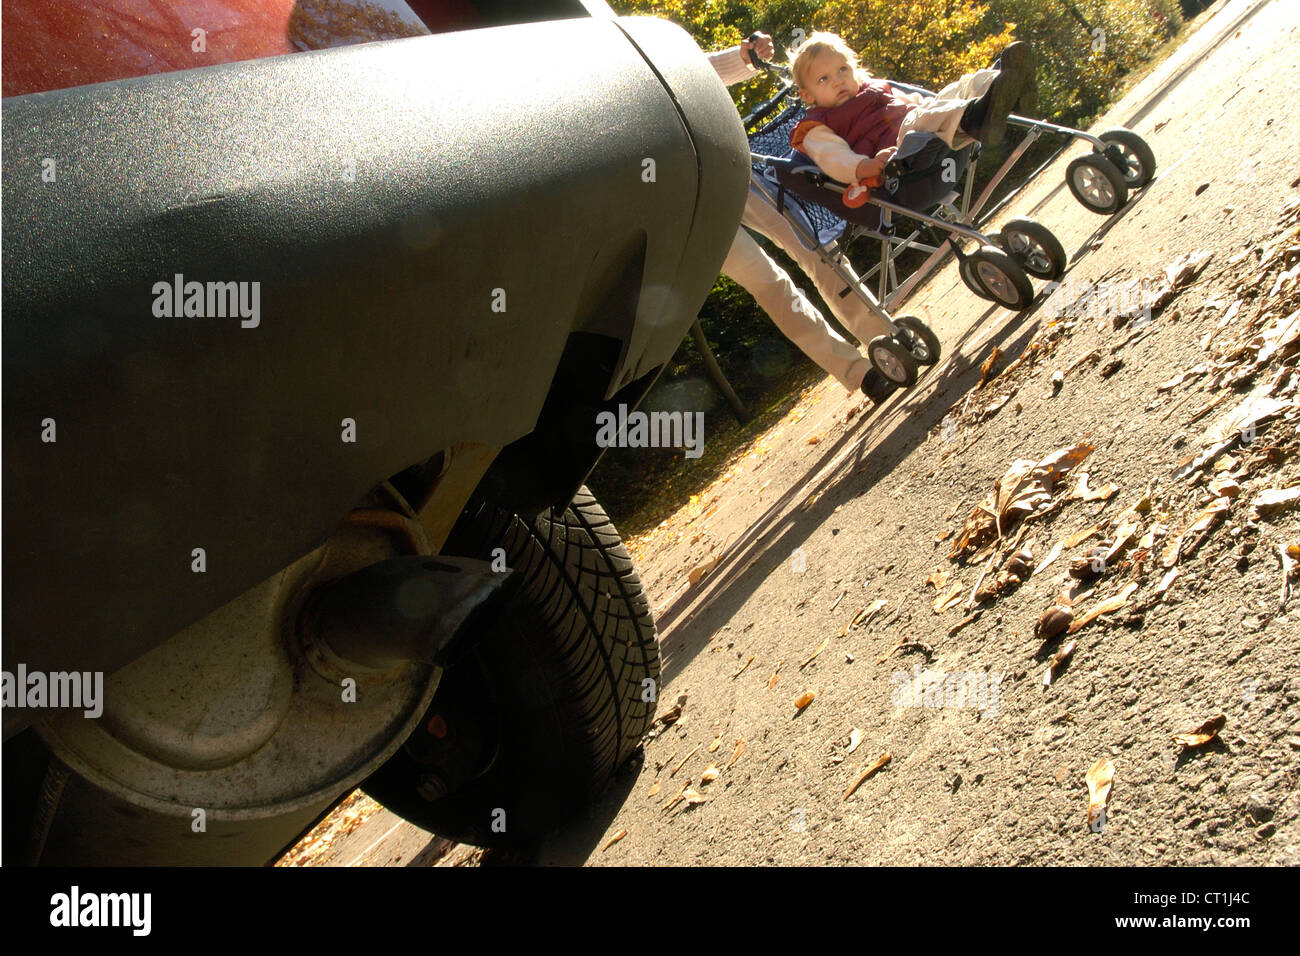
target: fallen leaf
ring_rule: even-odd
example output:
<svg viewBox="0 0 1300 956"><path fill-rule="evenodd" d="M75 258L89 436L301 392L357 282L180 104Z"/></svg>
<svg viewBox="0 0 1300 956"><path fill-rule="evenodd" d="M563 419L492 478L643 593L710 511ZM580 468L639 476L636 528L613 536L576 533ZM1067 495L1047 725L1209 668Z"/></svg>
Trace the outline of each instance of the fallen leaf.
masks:
<svg viewBox="0 0 1300 956"><path fill-rule="evenodd" d="M779 680L780 676L779 670L773 673L769 679L767 687L770 692Z"/></svg>
<svg viewBox="0 0 1300 956"><path fill-rule="evenodd" d="M1039 574L1049 565L1055 561L1057 557L1061 554L1064 547L1064 542L1058 542L1049 552L1045 560L1033 570L1031 577Z"/></svg>
<svg viewBox="0 0 1300 956"><path fill-rule="evenodd" d="M963 585L958 580L952 587L946 595L936 599L933 605L933 609L935 613L941 613L961 602L964 591Z"/></svg>
<svg viewBox="0 0 1300 956"><path fill-rule="evenodd" d="M1122 520L1117 526L1113 535L1101 556L1102 562L1105 567L1111 567L1118 557L1123 554L1132 543L1139 527L1136 521Z"/></svg>
<svg viewBox="0 0 1300 956"><path fill-rule="evenodd" d="M811 656L801 664L800 663L799 669L803 669L815 659L829 644L829 635L821 643Z"/></svg>
<svg viewBox="0 0 1300 956"><path fill-rule="evenodd" d="M1268 515L1291 508L1300 502L1300 484L1283 489L1268 489L1259 494L1251 503L1253 508L1261 515Z"/></svg>
<svg viewBox="0 0 1300 956"><path fill-rule="evenodd" d="M1111 613L1122 608L1127 602L1132 593L1137 590L1138 586L1137 582L1129 582L1118 594L1095 605L1081 617L1072 622L1067 629L1067 633L1074 633L1101 615Z"/></svg>
<svg viewBox="0 0 1300 956"><path fill-rule="evenodd" d="M1105 819L1106 806L1114 778L1114 767L1110 760L1101 758L1087 771L1086 780L1089 792L1089 804L1086 823L1095 830L1099 830Z"/></svg>
<svg viewBox="0 0 1300 956"><path fill-rule="evenodd" d="M1168 283L1175 289L1183 287L1191 283L1206 266L1215 254L1213 250L1199 250L1186 254L1166 268L1164 275Z"/></svg>
<svg viewBox="0 0 1300 956"><path fill-rule="evenodd" d="M1226 724L1226 717L1223 713L1207 720L1194 730L1173 736L1174 742L1186 748L1193 748L1202 746L1214 740Z"/></svg>
<svg viewBox="0 0 1300 956"><path fill-rule="evenodd" d="M1090 492L1089 483L1089 472L1080 472L1077 476L1074 487L1067 494L1066 501L1082 499Z"/></svg>
<svg viewBox="0 0 1300 956"><path fill-rule="evenodd" d="M682 799L682 797L691 782L689 780L684 782L676 795L668 800L661 808L661 811L666 812Z"/></svg>
<svg viewBox="0 0 1300 956"><path fill-rule="evenodd" d="M1057 671L1073 653L1077 645L1077 640L1071 640L1061 648L1057 652L1050 660L1043 680L1044 686L1050 686L1056 675Z"/></svg>
<svg viewBox="0 0 1300 956"><path fill-rule="evenodd" d="M850 733L850 742L847 752L850 755L859 745L863 738L863 731L855 726Z"/></svg>
<svg viewBox="0 0 1300 956"><path fill-rule="evenodd" d="M1278 549L1282 567L1282 583L1279 595L1279 610L1284 611L1291 594L1291 578L1295 576L1300 567L1300 544L1280 544Z"/></svg>
<svg viewBox="0 0 1300 956"><path fill-rule="evenodd" d="M705 561L692 570L688 576L688 581L691 586L697 585L700 581L718 566L721 561L721 556L715 556Z"/></svg>
<svg viewBox="0 0 1300 956"><path fill-rule="evenodd" d="M743 739L739 739L736 744L735 748L731 757L726 765L726 769L730 769L736 762L743 753L746 748L746 743Z"/></svg>
<svg viewBox="0 0 1300 956"><path fill-rule="evenodd" d="M863 612L864 616L860 623L864 624L873 616L888 604L888 599L876 599Z"/></svg>
<svg viewBox="0 0 1300 956"><path fill-rule="evenodd" d="M720 746L722 742L722 737L720 736L709 746L709 752L711 753L715 752Z"/></svg>
<svg viewBox="0 0 1300 956"><path fill-rule="evenodd" d="M1179 568L1175 567L1166 573L1162 578L1156 590L1157 594L1163 596L1176 578L1181 573Z"/></svg>
<svg viewBox="0 0 1300 956"><path fill-rule="evenodd" d="M808 691L802 694L796 699L795 704L798 711L802 711L811 704L815 697L815 692Z"/></svg>
<svg viewBox="0 0 1300 956"><path fill-rule="evenodd" d="M696 805L707 801L708 798L697 791L692 787L687 787L680 796L689 805Z"/></svg>
<svg viewBox="0 0 1300 956"><path fill-rule="evenodd" d="M980 373L980 378L976 388L981 388L989 380L991 371L994 364L1001 354L1000 348L995 346L989 356L981 366Z"/></svg>
<svg viewBox="0 0 1300 956"><path fill-rule="evenodd" d="M1173 567L1179 560L1183 552L1183 546L1189 535L1198 535L1208 531L1218 522L1229 507L1229 499L1225 497L1217 498L1198 515L1191 524L1166 547L1161 559L1162 566L1168 568Z"/></svg>
<svg viewBox="0 0 1300 956"><path fill-rule="evenodd" d="M680 703L670 708L656 719L656 723L661 723L667 726L677 721L681 716L683 707Z"/></svg>
<svg viewBox="0 0 1300 956"><path fill-rule="evenodd" d="M731 679L735 679L741 675L752 663L755 658L752 654L741 667L731 675Z"/></svg>
<svg viewBox="0 0 1300 956"><path fill-rule="evenodd" d="M654 797L659 793L661 784L660 780L656 779L653 784L648 793L648 797Z"/></svg>
<svg viewBox="0 0 1300 956"><path fill-rule="evenodd" d="M1261 385L1248 395L1235 407L1224 415L1210 427L1200 440L1200 446L1205 447L1214 446L1226 440L1233 439L1244 433L1248 434L1258 423L1287 409L1294 404L1294 400L1284 400L1271 397L1267 393L1269 385Z"/></svg>
<svg viewBox="0 0 1300 956"><path fill-rule="evenodd" d="M1116 494L1120 489L1118 485L1113 482L1111 482L1101 488L1089 491L1082 499L1086 502L1091 502L1104 500L1108 500Z"/></svg>
<svg viewBox="0 0 1300 956"><path fill-rule="evenodd" d="M1085 442L1056 451L1037 462L1026 459L1017 459L994 487L993 491L968 516L948 555L950 559L978 551L992 541L1007 535L1013 525L1022 517L1048 505L1059 479L1090 454L1095 447Z"/></svg>
<svg viewBox="0 0 1300 956"><path fill-rule="evenodd" d="M711 764L701 775L701 783L709 783L713 781L718 777L720 772L715 764Z"/></svg>
<svg viewBox="0 0 1300 956"><path fill-rule="evenodd" d="M675 776L696 752L701 749L702 744L697 744L669 773L670 778L671 777Z"/></svg>
<svg viewBox="0 0 1300 956"><path fill-rule="evenodd" d="M1068 548L1074 548L1091 537L1100 533L1100 526L1093 526L1074 533L1068 536L1064 540L1064 545Z"/></svg>
<svg viewBox="0 0 1300 956"><path fill-rule="evenodd" d="M1239 494L1241 489L1239 484L1235 479L1228 477L1222 477L1211 480L1207 486L1208 490L1216 497L1226 497L1234 500Z"/></svg>
<svg viewBox="0 0 1300 956"><path fill-rule="evenodd" d="M846 791L842 799L845 801L872 775L888 763L891 759L891 755L887 750L862 772L862 773Z"/></svg>
<svg viewBox="0 0 1300 956"><path fill-rule="evenodd" d="M622 839L627 836L628 831L625 829L620 829L604 846L602 852L609 849L613 845Z"/></svg>
<svg viewBox="0 0 1300 956"><path fill-rule="evenodd" d="M948 581L949 571L945 570L940 570L929 575L925 581L925 585L933 585L938 593Z"/></svg>

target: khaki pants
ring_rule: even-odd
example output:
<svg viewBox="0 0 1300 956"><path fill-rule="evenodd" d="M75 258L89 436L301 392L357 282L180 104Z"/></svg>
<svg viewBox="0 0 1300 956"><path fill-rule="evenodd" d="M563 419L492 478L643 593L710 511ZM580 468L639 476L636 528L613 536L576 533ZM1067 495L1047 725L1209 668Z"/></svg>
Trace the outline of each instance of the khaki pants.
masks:
<svg viewBox="0 0 1300 956"><path fill-rule="evenodd" d="M741 227L723 265L722 272L746 289L790 341L850 391L857 390L870 364L868 359L834 330L783 269L781 269ZM840 294L847 287L833 269L822 261L816 251L806 249L787 220L751 188L741 223L772 240L810 276L821 295L841 323L864 344L888 331L880 317L854 293Z"/></svg>
<svg viewBox="0 0 1300 956"><path fill-rule="evenodd" d="M970 100L983 95L1000 72L990 68L966 75L939 91L937 96L912 111L904 120L900 130L899 141L910 131L933 133L954 149L960 149L972 143L972 139L960 130L960 121Z"/></svg>

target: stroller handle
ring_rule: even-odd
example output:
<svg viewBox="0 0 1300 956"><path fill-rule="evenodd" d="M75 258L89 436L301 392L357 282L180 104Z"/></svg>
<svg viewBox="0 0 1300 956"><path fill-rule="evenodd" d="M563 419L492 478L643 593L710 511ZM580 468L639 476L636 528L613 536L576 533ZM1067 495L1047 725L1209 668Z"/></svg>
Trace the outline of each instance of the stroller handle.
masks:
<svg viewBox="0 0 1300 956"><path fill-rule="evenodd" d="M756 69L768 71L787 78L791 77L789 69L762 59L756 53L752 47L748 52L751 63ZM755 43L760 35L757 31L752 33L746 38L747 42Z"/></svg>

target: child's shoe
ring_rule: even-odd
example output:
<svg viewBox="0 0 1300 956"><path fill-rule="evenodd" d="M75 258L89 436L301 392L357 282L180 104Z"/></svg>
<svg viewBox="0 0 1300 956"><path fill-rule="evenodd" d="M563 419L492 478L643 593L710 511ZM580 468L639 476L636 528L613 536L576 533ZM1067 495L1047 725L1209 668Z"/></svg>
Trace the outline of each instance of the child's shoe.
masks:
<svg viewBox="0 0 1300 956"><path fill-rule="evenodd" d="M899 386L888 380L873 367L870 367L864 375L860 386L861 390L874 405L878 406L888 399Z"/></svg>
<svg viewBox="0 0 1300 956"><path fill-rule="evenodd" d="M1032 104L1036 107L1036 84L1033 79L1036 66L1032 50L1026 42L1017 41L1007 46L998 62L999 75L993 80L985 94L969 103L959 126L968 136L990 147L998 145L1005 135L1006 119L1019 101L1024 109L1024 101L1027 88L1033 87L1029 94Z"/></svg>

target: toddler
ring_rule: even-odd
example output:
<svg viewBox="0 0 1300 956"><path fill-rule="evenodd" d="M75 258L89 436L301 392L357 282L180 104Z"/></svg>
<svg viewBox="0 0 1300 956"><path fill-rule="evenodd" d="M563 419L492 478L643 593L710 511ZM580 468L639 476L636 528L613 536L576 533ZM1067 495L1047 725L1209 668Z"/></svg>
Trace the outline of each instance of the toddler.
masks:
<svg viewBox="0 0 1300 956"><path fill-rule="evenodd" d="M1002 140L1007 117L1018 102L1027 113L1033 109L1036 89L1033 54L1026 42L1013 42L1003 52L997 69L979 70L944 88L935 98L899 91L859 68L855 55L835 33L814 32L798 49L791 65L792 76L808 109L804 118L791 132L791 145L809 156L826 174L846 183L862 181L879 186L883 172L906 132L914 131L933 133L956 150L975 140L992 147Z"/></svg>

